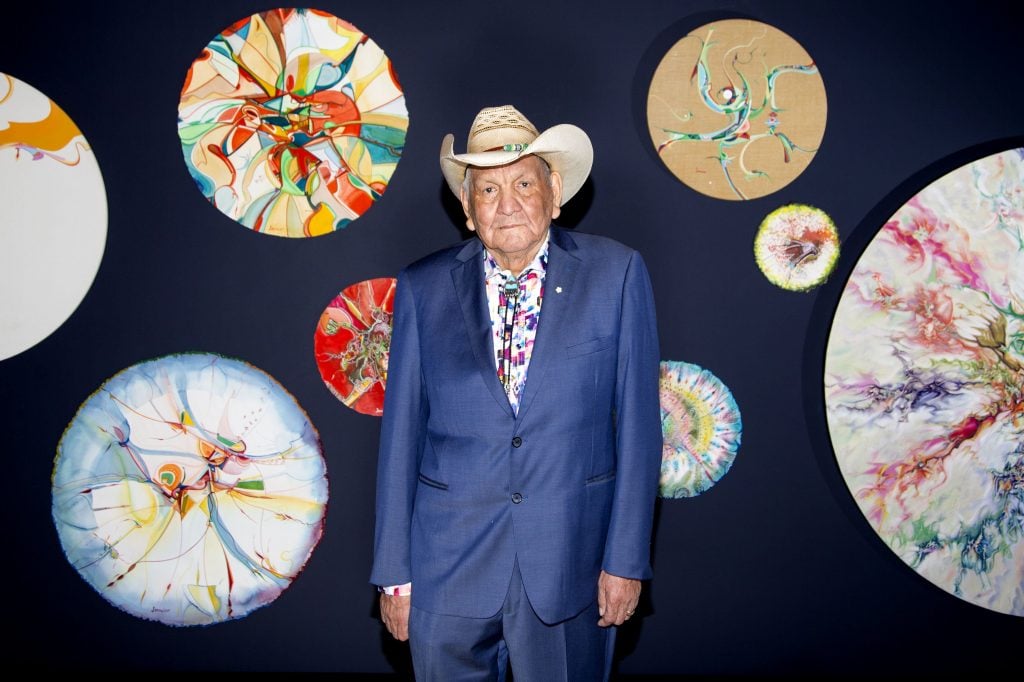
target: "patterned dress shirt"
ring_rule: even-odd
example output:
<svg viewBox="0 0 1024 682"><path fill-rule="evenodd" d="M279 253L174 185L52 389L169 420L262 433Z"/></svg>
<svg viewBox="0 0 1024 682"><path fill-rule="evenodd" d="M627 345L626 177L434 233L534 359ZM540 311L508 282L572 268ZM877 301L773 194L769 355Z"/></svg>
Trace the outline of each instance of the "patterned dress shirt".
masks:
<svg viewBox="0 0 1024 682"><path fill-rule="evenodd" d="M517 414L535 340L544 293L544 283L548 258L549 237L543 243L531 263L516 277L508 270L502 270L488 251L484 250L484 271L487 298L493 332L492 337L496 370L504 387L513 411ZM506 295L509 286L516 294Z"/></svg>

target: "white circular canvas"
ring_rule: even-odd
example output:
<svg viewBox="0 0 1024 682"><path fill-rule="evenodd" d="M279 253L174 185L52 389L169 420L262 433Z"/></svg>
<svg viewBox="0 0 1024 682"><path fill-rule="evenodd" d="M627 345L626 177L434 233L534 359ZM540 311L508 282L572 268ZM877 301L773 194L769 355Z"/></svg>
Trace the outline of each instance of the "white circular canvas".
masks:
<svg viewBox="0 0 1024 682"><path fill-rule="evenodd" d="M322 535L328 492L326 465L317 431L300 405L273 377L243 361L206 353L167 355L129 367L108 380L83 403L59 442L52 475L53 516L60 541L70 565L108 602L134 616L174 626L207 625L243 617L277 599L299 574Z"/></svg>
<svg viewBox="0 0 1024 682"><path fill-rule="evenodd" d="M0 71L0 263L0 361L18 354L44 340L68 319L82 301L94 279L104 252L107 226L107 210L104 186L97 160L84 137L64 111L42 93L27 84Z"/></svg>

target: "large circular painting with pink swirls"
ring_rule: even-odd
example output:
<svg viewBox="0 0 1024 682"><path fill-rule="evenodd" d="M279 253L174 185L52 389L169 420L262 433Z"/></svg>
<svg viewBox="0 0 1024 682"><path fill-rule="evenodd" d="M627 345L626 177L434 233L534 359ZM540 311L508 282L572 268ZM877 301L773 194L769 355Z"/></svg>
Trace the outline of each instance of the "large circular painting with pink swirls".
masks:
<svg viewBox="0 0 1024 682"><path fill-rule="evenodd" d="M409 121L405 99L389 59L371 38L349 23L319 9L285 8L261 12L234 23L212 39L189 69L180 97L178 129L187 168L205 197L222 212L253 231L285 237L313 237L341 229L366 212L383 195L402 155Z"/></svg>
<svg viewBox="0 0 1024 682"><path fill-rule="evenodd" d="M1013 149L974 161L938 179L904 204L880 229L852 271L837 308L827 348L824 385L829 429L840 470L860 509L879 536L909 566L936 585L962 599L999 612L1024 616L1024 149Z"/></svg>

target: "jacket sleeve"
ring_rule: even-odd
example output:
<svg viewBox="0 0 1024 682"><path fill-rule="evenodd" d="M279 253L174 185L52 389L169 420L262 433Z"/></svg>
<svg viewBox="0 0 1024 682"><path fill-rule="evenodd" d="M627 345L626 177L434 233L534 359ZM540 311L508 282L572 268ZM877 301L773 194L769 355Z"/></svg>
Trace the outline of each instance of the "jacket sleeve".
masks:
<svg viewBox="0 0 1024 682"><path fill-rule="evenodd" d="M411 581L411 560L410 555L411 521L419 468L425 435L428 410L423 387L420 346L415 303L408 275L404 271L399 276L396 291L379 453L376 488L376 515L374 559L370 582L376 585L398 585Z"/></svg>
<svg viewBox="0 0 1024 682"><path fill-rule="evenodd" d="M653 294L647 270L641 256L635 251L627 267L622 294L615 396L617 470L614 496L602 567L608 573L625 578L646 579L651 578L650 551L654 504L660 473L662 441L659 396L659 351Z"/></svg>

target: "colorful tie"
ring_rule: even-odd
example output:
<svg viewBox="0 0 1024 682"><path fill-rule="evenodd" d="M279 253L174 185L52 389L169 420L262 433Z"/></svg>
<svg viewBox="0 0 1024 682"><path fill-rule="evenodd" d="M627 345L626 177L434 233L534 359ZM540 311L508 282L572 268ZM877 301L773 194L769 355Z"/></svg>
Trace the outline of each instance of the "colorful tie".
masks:
<svg viewBox="0 0 1024 682"><path fill-rule="evenodd" d="M514 329L519 310L520 286L517 278L506 276L504 282L503 288L499 295L499 307L503 309L503 319L501 361L498 366L498 375L507 395L513 398L513 405L516 402L511 392L516 391L516 384L513 380L512 373L513 361L512 357Z"/></svg>

